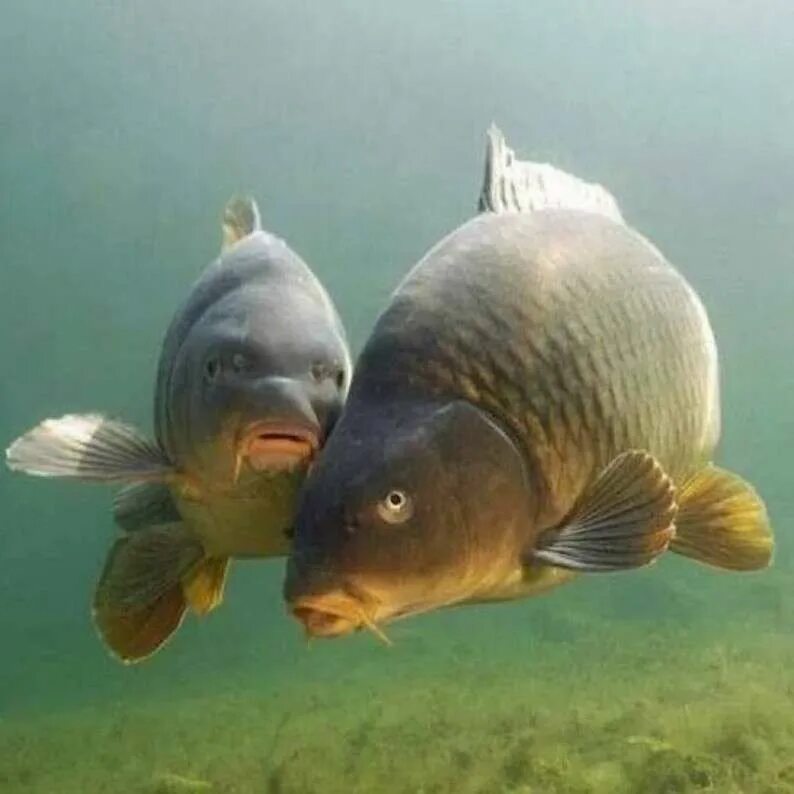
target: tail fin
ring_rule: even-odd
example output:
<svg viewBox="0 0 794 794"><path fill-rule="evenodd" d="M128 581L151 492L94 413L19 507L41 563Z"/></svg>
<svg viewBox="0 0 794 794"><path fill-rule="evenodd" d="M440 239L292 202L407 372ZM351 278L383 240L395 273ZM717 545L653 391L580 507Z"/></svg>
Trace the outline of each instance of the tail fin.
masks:
<svg viewBox="0 0 794 794"><path fill-rule="evenodd" d="M160 447L144 437L135 429L125 424L94 414L78 415L74 414L44 421L12 443L6 451L6 462L10 469L38 476L70 478L89 481L111 481L163 479L173 471L170 462Z"/></svg>
<svg viewBox="0 0 794 794"><path fill-rule="evenodd" d="M246 196L234 196L227 203L224 209L222 223L223 240L222 251L226 250L239 240L254 232L261 229L261 218L257 204L253 198Z"/></svg>
<svg viewBox="0 0 794 794"><path fill-rule="evenodd" d="M181 624L187 605L183 589L183 581L200 563L204 555L202 545L181 523L146 528L118 539L110 550L94 596L93 611L95 622L102 637L113 653L126 663L139 661L155 652Z"/></svg>
<svg viewBox="0 0 794 794"><path fill-rule="evenodd" d="M672 551L716 567L730 570L745 571L763 569L771 563L774 542L764 503L752 487L737 475L714 466L707 466L690 479L678 493L679 510L676 519L676 533L670 547Z"/></svg>
<svg viewBox="0 0 794 794"><path fill-rule="evenodd" d="M551 165L517 160L513 151L507 145L503 134L493 123L487 133L487 148L484 181L478 204L479 212L529 212L555 208L580 210L603 215L619 223L624 223L618 204L612 195L600 185L588 183Z"/></svg>

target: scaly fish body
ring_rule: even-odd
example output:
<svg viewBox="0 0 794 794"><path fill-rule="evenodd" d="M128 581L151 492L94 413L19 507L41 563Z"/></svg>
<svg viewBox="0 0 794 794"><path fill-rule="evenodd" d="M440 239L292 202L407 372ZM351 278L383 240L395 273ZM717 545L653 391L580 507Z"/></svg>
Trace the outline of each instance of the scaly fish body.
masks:
<svg viewBox="0 0 794 794"><path fill-rule="evenodd" d="M603 216L576 211L550 210L526 214L486 214L473 219L436 246L399 287L377 325L360 361L360 373L351 400L374 384L393 379L397 388L413 389L442 398L464 398L494 416L521 445L536 492L534 526L540 532L566 515L592 477L625 449L645 449L655 456L674 480L683 481L710 459L720 432L716 344L701 301L679 273L639 234Z"/></svg>
<svg viewBox="0 0 794 794"><path fill-rule="evenodd" d="M563 583L579 573L626 570L649 564L668 549L723 568L746 570L765 567L771 558L772 540L763 502L742 479L709 463L721 431L716 346L705 311L693 289L650 243L627 225L609 193L547 166L517 162L498 131L492 129L480 214L439 242L408 274L379 318L357 364L347 404L326 449L304 487L284 590L289 607L311 635L336 636L365 626L379 634L378 624L443 606L532 595Z"/></svg>

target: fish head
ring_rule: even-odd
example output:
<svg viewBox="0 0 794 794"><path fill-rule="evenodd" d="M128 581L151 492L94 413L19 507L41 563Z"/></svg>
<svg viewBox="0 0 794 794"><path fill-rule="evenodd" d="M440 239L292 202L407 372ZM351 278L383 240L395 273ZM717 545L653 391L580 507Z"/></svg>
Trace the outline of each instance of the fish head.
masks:
<svg viewBox="0 0 794 794"><path fill-rule="evenodd" d="M274 290L243 286L216 303L194 324L181 348L173 380L173 437L189 467L216 481L236 483L240 477L256 477L259 472L275 472L308 466L329 434L341 412L351 374L350 360L342 328L329 302L318 301L315 293L307 293L298 286Z"/></svg>
<svg viewBox="0 0 794 794"><path fill-rule="evenodd" d="M362 628L374 629L386 621L466 600L504 578L508 570L514 570L530 508L523 456L508 435L485 413L464 401L445 403L397 403L366 411L346 410L321 458L308 476L300 501L284 590L287 606L311 636L335 636Z"/></svg>

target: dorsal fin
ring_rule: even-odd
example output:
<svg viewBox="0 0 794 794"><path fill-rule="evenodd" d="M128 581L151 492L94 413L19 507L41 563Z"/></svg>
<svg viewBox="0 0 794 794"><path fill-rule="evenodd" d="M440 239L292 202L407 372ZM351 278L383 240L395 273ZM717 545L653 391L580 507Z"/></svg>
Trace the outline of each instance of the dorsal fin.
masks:
<svg viewBox="0 0 794 794"><path fill-rule="evenodd" d="M508 147L502 132L493 123L487 133L487 148L484 181L478 204L479 212L530 212L553 208L576 209L603 215L620 223L624 223L618 204L612 195L600 185L588 183L551 165L517 160L514 151Z"/></svg>
<svg viewBox="0 0 794 794"><path fill-rule="evenodd" d="M256 202L251 196L233 196L227 203L223 211L222 226L223 238L222 251L226 250L235 243L253 232L261 229L261 222L259 210Z"/></svg>

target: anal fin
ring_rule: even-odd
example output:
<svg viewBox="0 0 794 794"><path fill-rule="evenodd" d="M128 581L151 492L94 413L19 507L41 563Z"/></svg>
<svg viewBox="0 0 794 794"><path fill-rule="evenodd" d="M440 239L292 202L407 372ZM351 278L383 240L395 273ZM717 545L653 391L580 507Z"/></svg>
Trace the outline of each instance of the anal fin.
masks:
<svg viewBox="0 0 794 794"><path fill-rule="evenodd" d="M527 556L527 561L542 562L575 571L588 572L614 571L641 567L654 561L668 546L673 536L676 502L673 484L654 457L645 451L629 451L616 457L585 490L572 512L560 526L545 532Z"/></svg>
<svg viewBox="0 0 794 794"><path fill-rule="evenodd" d="M229 557L219 558L215 557L206 559L183 577L182 588L185 599L194 613L202 616L219 606L223 599L224 588L229 565Z"/></svg>
<svg viewBox="0 0 794 794"><path fill-rule="evenodd" d="M679 511L676 520L676 534L671 546L672 551L719 568L745 571L762 569L769 565L772 555L774 542L765 506L753 487L736 474L711 465L696 473L680 490L678 495Z"/></svg>

